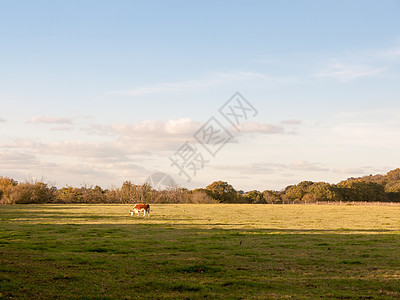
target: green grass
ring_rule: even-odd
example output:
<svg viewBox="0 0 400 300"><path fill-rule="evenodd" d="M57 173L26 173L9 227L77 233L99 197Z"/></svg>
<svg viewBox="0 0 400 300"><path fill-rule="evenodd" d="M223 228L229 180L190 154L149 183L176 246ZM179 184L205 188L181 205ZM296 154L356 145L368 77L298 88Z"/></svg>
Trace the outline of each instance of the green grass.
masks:
<svg viewBox="0 0 400 300"><path fill-rule="evenodd" d="M13 206L0 206L0 298L39 299L59 298L64 299L198 299L202 298L219 299L386 299L400 298L400 207L379 206L281 205L153 205L151 218L130 217L128 205L17 205Z"/></svg>

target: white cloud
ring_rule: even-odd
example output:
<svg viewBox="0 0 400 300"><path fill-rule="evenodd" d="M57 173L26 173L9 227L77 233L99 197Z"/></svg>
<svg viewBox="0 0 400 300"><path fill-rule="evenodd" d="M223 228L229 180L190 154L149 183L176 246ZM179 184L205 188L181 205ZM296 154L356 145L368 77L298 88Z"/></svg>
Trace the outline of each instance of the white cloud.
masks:
<svg viewBox="0 0 400 300"><path fill-rule="evenodd" d="M0 118L0 122L6 122L6 120L1 117Z"/></svg>
<svg viewBox="0 0 400 300"><path fill-rule="evenodd" d="M49 124L72 124L73 120L72 118L53 117L49 116L41 116L43 117L36 116L32 116L27 122L27 123L34 124L40 124L44 123Z"/></svg>
<svg viewBox="0 0 400 300"><path fill-rule="evenodd" d="M182 118L180 119L171 119L167 121L163 121L147 120L142 122L129 124L119 124L101 125L95 124L84 130L91 134L114 137L115 143L120 145L120 147L125 147L135 151L174 151L183 143L194 139L193 135L200 129L203 124L188 118ZM284 127L258 122L247 122L242 124L241 129L240 137L250 134L277 134L284 133ZM236 130L232 128L226 128L236 135Z"/></svg>
<svg viewBox="0 0 400 300"><path fill-rule="evenodd" d="M108 130L119 134L131 136L140 136L144 137L155 136L159 137L166 136L184 136L188 139L188 135L192 135L201 125L201 123L194 121L189 118L182 118L180 119L171 119L165 122L152 120L147 120L139 123L127 124L113 124L108 126Z"/></svg>
<svg viewBox="0 0 400 300"><path fill-rule="evenodd" d="M330 64L327 68L316 74L317 77L334 79L338 81L345 82L365 77L372 77L380 75L388 69L386 68L372 68L368 66L362 65L346 65L338 63Z"/></svg>

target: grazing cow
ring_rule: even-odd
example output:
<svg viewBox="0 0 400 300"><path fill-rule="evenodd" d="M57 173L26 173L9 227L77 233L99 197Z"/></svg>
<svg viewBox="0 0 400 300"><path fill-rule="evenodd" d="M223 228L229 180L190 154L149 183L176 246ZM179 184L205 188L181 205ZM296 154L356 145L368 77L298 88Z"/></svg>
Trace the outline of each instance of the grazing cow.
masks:
<svg viewBox="0 0 400 300"><path fill-rule="evenodd" d="M150 205L148 204L137 204L133 206L132 210L130 210L131 216L133 216L135 214L139 216L140 216L140 212L143 212L143 216L146 216L146 212L148 217L150 217Z"/></svg>

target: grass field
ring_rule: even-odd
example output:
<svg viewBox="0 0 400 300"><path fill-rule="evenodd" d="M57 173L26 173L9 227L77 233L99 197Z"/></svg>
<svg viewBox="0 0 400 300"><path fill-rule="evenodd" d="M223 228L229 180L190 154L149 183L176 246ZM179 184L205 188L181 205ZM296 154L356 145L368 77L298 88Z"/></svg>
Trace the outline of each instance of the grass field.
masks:
<svg viewBox="0 0 400 300"><path fill-rule="evenodd" d="M378 206L290 205L153 205L151 218L130 217L128 205L16 205L0 207L0 298L37 299L166 299L170 298L249 299L400 299L400 207Z"/></svg>

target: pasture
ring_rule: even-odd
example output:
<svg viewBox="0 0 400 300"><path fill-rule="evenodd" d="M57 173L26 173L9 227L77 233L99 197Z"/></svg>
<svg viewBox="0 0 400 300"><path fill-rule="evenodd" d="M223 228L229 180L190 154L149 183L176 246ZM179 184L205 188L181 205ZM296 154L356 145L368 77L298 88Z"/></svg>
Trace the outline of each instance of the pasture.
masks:
<svg viewBox="0 0 400 300"><path fill-rule="evenodd" d="M387 299L400 298L400 206L292 205L243 205L225 204L202 205L183 204L179 205L151 205L151 218L129 216L130 205L0 205L0 298L35 299L198 299L202 298L215 299Z"/></svg>

